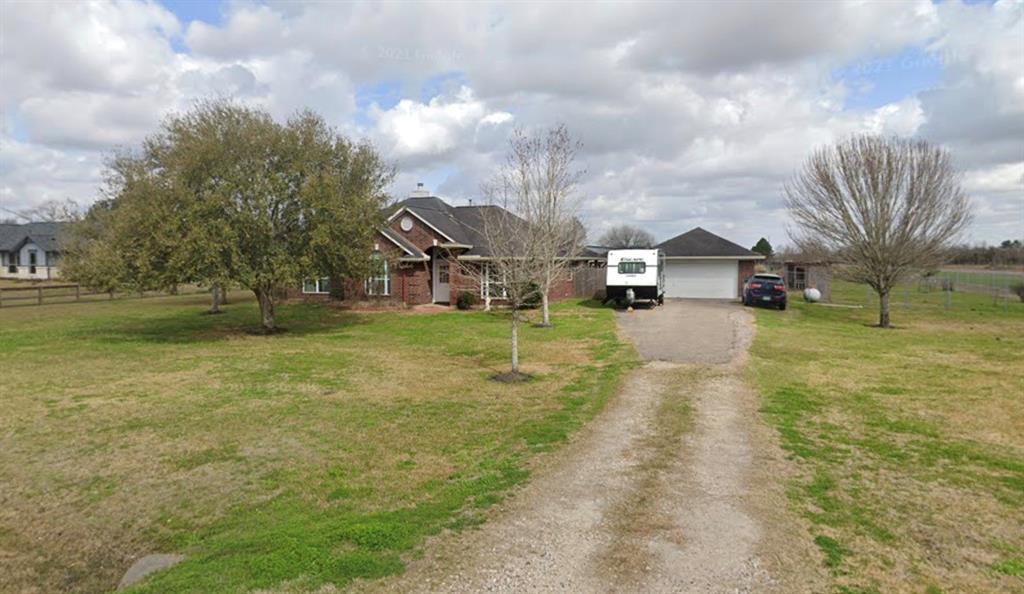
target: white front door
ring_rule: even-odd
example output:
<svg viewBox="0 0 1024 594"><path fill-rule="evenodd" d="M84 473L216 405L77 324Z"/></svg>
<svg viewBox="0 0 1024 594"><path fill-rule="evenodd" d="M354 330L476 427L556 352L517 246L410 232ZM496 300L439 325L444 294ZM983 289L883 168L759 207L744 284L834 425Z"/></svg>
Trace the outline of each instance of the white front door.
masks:
<svg viewBox="0 0 1024 594"><path fill-rule="evenodd" d="M433 259L433 302L449 302L450 297L449 288L449 262L443 255L434 254Z"/></svg>

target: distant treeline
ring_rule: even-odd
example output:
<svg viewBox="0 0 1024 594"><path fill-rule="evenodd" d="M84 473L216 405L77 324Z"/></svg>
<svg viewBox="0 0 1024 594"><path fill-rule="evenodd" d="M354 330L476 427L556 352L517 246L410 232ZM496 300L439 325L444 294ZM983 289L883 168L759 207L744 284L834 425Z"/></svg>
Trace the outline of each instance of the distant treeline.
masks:
<svg viewBox="0 0 1024 594"><path fill-rule="evenodd" d="M995 266L995 267L1024 265L1024 243L1020 240L1006 240L997 245L963 245L952 248L949 263L953 264L966 265Z"/></svg>

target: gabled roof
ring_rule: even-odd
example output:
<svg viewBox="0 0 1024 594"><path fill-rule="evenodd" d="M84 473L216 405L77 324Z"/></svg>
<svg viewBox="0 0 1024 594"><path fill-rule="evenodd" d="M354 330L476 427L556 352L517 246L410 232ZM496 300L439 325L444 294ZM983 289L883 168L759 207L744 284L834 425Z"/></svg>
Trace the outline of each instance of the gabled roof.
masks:
<svg viewBox="0 0 1024 594"><path fill-rule="evenodd" d="M410 197L395 205L395 209L389 218L391 222L404 212L408 212L432 228L447 240L443 245L450 244L466 248L458 257L486 258L492 255L483 233L485 212L497 217L508 217L510 225L526 225L525 221L511 212L499 206L491 205L476 205L452 206L439 198L427 195L427 190L419 190ZM601 255L586 249L579 257L592 259ZM396 238L401 238L399 233L392 233Z"/></svg>
<svg viewBox="0 0 1024 594"><path fill-rule="evenodd" d="M687 232L667 240L655 246L663 252L666 257L697 258L734 257L738 259L763 259L763 255L759 254L712 233L700 227L697 227Z"/></svg>
<svg viewBox="0 0 1024 594"><path fill-rule="evenodd" d="M471 205L463 206L451 206L439 198L431 196L413 196L397 204L395 210L389 220L393 220L403 212L408 212L418 218L436 231L451 243L469 247L462 255L486 257L489 253L482 231L484 209L497 209L506 216L515 217L515 215L499 207L490 205L480 206Z"/></svg>
<svg viewBox="0 0 1024 594"><path fill-rule="evenodd" d="M413 244L400 235L389 228L385 227L380 230L381 234L391 241L397 246L404 251L405 255L401 259L426 260L430 258L427 255Z"/></svg>
<svg viewBox="0 0 1024 594"><path fill-rule="evenodd" d="M19 249L26 241L30 241L45 251L59 251L58 236L65 223L53 222L36 222L21 224L0 224L0 251L13 251Z"/></svg>
<svg viewBox="0 0 1024 594"><path fill-rule="evenodd" d="M467 243L465 233L461 225L455 218L453 213L455 209L439 198L431 196L424 196L420 197L411 197L397 204L395 212L391 216L391 221L403 211L409 211L450 241L461 243Z"/></svg>

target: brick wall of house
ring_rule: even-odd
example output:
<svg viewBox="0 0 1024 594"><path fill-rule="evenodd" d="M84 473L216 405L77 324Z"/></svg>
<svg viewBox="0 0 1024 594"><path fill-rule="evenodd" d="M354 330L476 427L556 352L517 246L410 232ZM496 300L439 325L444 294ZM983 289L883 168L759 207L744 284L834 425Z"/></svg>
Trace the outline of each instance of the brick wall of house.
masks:
<svg viewBox="0 0 1024 594"><path fill-rule="evenodd" d="M388 225L392 230L406 239L421 250L425 251L435 245L435 239L437 243L447 242L448 240L428 227L419 219L414 216L409 215L413 222L412 229L407 232L402 230L400 225L402 219L407 215L400 215Z"/></svg>
<svg viewBox="0 0 1024 594"><path fill-rule="evenodd" d="M432 280L428 262L418 263L401 263L398 270L392 276L392 294L406 303L412 305L431 303Z"/></svg>
<svg viewBox="0 0 1024 594"><path fill-rule="evenodd" d="M479 268L477 264L458 262L449 262L449 289L448 304L455 305L457 301L458 294L463 291L470 292L479 297L480 293L479 277L477 276Z"/></svg>
<svg viewBox="0 0 1024 594"><path fill-rule="evenodd" d="M746 279L755 272L755 261L751 260L739 260L738 267L738 278L737 295L742 296L743 294L743 285Z"/></svg>
<svg viewBox="0 0 1024 594"><path fill-rule="evenodd" d="M574 296L573 273L574 273L573 266L564 271L561 275L553 284L548 298L553 301Z"/></svg>

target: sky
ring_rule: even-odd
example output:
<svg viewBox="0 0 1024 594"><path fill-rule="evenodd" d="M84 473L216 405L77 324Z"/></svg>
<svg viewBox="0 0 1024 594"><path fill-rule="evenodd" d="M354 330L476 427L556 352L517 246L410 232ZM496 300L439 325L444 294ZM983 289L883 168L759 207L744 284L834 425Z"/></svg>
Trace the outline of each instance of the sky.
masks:
<svg viewBox="0 0 1024 594"><path fill-rule="evenodd" d="M402 199L420 182L455 205L480 198L480 186L502 159L511 130L538 131L563 122L584 145L577 163L585 171L579 191L591 239L615 223L643 226L661 240L699 226L748 246L764 235L776 245L788 242L782 186L814 149L858 132L917 137L946 146L961 172L975 215L966 240L991 243L1024 236L1024 2L919 1L558 3L191 1L56 2L0 0L0 216L51 200L95 201L102 185L104 160L113 150L137 146L169 113L182 112L201 97L229 97L264 108L281 120L303 107L319 112L344 135L371 140L399 171L390 192Z"/></svg>

